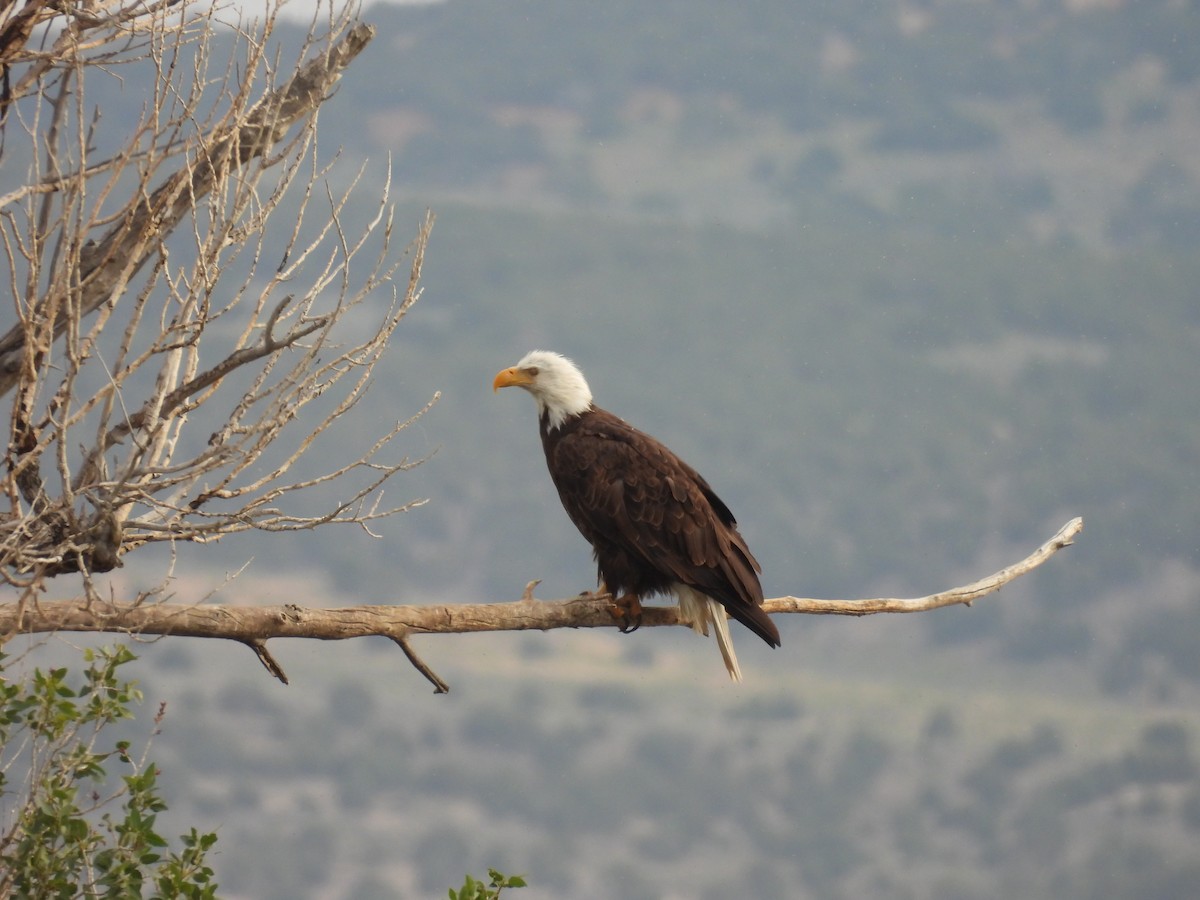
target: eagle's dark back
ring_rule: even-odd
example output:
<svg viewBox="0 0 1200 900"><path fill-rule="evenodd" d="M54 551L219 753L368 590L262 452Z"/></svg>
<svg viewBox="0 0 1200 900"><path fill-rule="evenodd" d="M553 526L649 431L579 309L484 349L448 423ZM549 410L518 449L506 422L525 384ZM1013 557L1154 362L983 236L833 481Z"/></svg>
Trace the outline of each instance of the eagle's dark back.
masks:
<svg viewBox="0 0 1200 900"><path fill-rule="evenodd" d="M540 418L541 434L549 471L569 517L592 546L601 579L614 596L628 593L641 597L670 591L675 582L685 584L720 602L730 614L772 646L780 646L778 630L761 608L763 597L758 575L760 568L737 529L733 515L704 479L664 445L609 412L593 406L583 413L566 419L558 428L549 428L547 416Z"/></svg>

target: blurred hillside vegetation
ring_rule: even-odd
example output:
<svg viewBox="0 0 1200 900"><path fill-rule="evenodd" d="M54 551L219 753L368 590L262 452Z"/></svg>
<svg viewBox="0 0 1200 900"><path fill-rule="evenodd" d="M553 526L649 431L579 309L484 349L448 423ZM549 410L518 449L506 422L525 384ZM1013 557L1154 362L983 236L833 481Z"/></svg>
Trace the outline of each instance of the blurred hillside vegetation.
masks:
<svg viewBox="0 0 1200 900"><path fill-rule="evenodd" d="M1200 599L1200 5L1180 2L631 2L449 0L431 5L372 5L363 16L381 31L321 113L321 143L378 173L388 154L409 222L428 206L439 216L425 263L425 295L401 328L373 395L372 417L407 417L437 389L444 397L414 432L412 454L434 454L398 486L433 502L383 527L384 538L254 539L181 553L180 572L203 583L255 556L253 568L217 600L321 603L513 600L532 577L548 599L591 587L592 563L549 487L528 399L490 393L491 375L540 344L579 360L601 404L658 435L703 472L735 511L764 569L768 596L923 595L985 574L1024 555L1075 514L1088 523L1079 544L997 598L900 622L781 621L785 648L771 655L740 641L749 683L736 696L691 673L720 669L712 647L688 634L538 635L429 640L422 646L457 692L433 709L393 649L307 648L285 665L304 689L281 696L245 655L170 640L145 652L161 690L181 692L161 745L165 770L183 778L179 815L222 820L223 884L244 896L395 896L429 896L467 871L493 866L529 877L520 897L1192 897L1197 881Z"/></svg>
<svg viewBox="0 0 1200 900"><path fill-rule="evenodd" d="M562 524L542 473L528 406L487 396L485 379L537 342L579 358L601 403L665 438L716 482L748 529L773 591L840 596L939 589L948 575L982 574L1078 513L1089 527L1071 561L1039 573L1040 590L1057 598L1021 622L1001 608L927 618L937 640L988 638L1014 660L1090 653L1113 689L1126 688L1150 643L1172 677L1200 678L1185 632L1200 640L1200 606L1169 606L1169 628L1120 612L1129 596L1196 582L1200 507L1194 490L1200 433L1197 369L1200 184L1200 135L1200 63L1185 36L1200 34L1200 12L1189 4L897 4L885 15L872 3L631 4L493 3L460 0L423 6L374 6L366 15L382 32L321 122L351 156L393 153L393 167L414 208L431 204L439 214L423 302L392 356L390 388L413 404L437 387L448 395L430 417L428 444L439 452L413 479L436 503L404 522L400 577L418 596L505 597L539 575L563 593L581 589L579 539ZM337 578L362 590L395 580L396 554L338 565Z"/></svg>

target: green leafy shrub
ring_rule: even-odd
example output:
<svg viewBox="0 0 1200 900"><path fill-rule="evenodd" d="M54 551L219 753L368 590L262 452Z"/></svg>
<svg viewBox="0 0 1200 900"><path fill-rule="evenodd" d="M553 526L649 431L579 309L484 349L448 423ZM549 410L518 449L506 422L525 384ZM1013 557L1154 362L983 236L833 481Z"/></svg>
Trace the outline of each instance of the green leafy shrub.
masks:
<svg viewBox="0 0 1200 900"><path fill-rule="evenodd" d="M490 883L486 884L467 874L463 887L457 891L450 889L448 893L450 900L495 900L504 888L517 888L527 886L524 878L520 876L509 876L494 869L489 868Z"/></svg>
<svg viewBox="0 0 1200 900"><path fill-rule="evenodd" d="M217 836L191 828L174 851L156 829L158 814L167 808L157 785L158 768L144 756L133 757L130 741L111 738L110 725L134 717L131 708L143 699L135 682L120 680L117 669L136 658L125 646L84 651L85 670L75 678L68 668L38 669L18 680L10 680L4 654L0 658L0 896L213 898L217 887L205 859ZM165 712L160 709L154 720L156 727Z"/></svg>

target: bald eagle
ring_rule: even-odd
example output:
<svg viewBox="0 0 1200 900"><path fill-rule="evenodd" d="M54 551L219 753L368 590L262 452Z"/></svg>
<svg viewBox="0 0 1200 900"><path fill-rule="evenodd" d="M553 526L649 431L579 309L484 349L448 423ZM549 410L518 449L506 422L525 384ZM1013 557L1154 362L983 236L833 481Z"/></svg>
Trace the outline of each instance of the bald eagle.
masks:
<svg viewBox="0 0 1200 900"><path fill-rule="evenodd" d="M762 570L738 530L733 514L701 476L660 442L595 404L583 374L571 360L557 353L536 350L495 376L493 388L516 386L526 389L537 403L542 441L550 474L570 519L593 547L602 589L637 610L642 597L657 594L675 595L681 616L696 632L707 635L711 624L728 673L737 682L742 677L730 637L726 612L775 648L781 644L777 628L761 607L764 598L757 573Z"/></svg>

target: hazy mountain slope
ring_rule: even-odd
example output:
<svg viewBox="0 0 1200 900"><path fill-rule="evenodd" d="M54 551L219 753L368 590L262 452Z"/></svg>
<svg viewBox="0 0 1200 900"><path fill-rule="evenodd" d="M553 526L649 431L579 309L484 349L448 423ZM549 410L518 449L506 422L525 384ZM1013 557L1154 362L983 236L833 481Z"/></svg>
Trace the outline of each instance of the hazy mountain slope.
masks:
<svg viewBox="0 0 1200 900"><path fill-rule="evenodd" d="M1195 3L565 3L452 0L436 6L370 9L381 33L322 111L322 145L369 161L362 206L345 212L348 229L374 205L389 153L401 195L397 235L430 205L438 214L421 300L402 329L366 406L315 452L313 467L443 392L441 402L403 437L405 453L433 457L388 490L391 502L426 495L431 503L379 530L179 548L179 600L199 597L252 556L249 572L217 595L218 601L327 604L512 599L536 577L546 598L590 587L594 567L552 494L528 397L490 394L491 376L535 345L576 356L602 403L658 435L702 470L733 508L764 567L768 593L850 596L923 593L976 577L1023 555L1074 514L1088 521L1079 543L1030 578L971 608L887 620L781 621L785 647L773 652L736 637L748 684L727 686L713 646L683 630L423 639L420 649L455 691L437 699L385 642L272 648L294 680L289 689L269 681L246 650L168 640L144 649L147 696L169 706L156 748L179 820L221 830L218 879L233 897L432 896L489 864L528 874L535 897L1191 897L1197 878L1200 594L1199 393L1200 57ZM143 583L132 560L115 589Z"/></svg>

